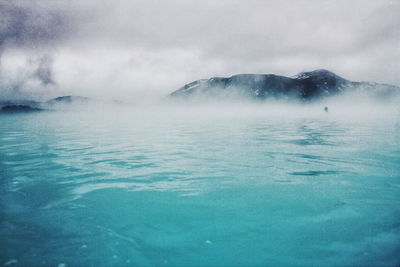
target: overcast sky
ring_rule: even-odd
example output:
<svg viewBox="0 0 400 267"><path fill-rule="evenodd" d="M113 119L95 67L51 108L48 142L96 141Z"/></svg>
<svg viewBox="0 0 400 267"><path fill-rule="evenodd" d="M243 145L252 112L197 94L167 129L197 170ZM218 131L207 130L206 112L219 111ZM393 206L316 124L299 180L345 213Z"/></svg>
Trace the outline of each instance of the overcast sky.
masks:
<svg viewBox="0 0 400 267"><path fill-rule="evenodd" d="M400 85L400 0L290 0L259 0L220 0L179 0L108 0L71 0L67 1L47 0L0 0L0 97L49 97L67 94L109 97L120 99L135 99L165 95L191 81L214 76L229 76L240 73L270 73L291 76L299 72L322 68L330 70L348 79L374 81Z"/></svg>

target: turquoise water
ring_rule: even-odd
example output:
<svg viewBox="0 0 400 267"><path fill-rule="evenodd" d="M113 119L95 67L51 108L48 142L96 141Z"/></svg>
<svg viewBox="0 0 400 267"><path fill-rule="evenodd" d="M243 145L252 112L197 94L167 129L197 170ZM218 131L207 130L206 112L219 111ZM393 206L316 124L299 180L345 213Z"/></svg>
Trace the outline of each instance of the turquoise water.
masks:
<svg viewBox="0 0 400 267"><path fill-rule="evenodd" d="M12 266L397 266L400 262L400 118L345 118L331 114L316 116L267 116L261 112L189 112L185 110L156 112L149 109L111 112L74 111L0 115L0 238L0 264Z"/></svg>

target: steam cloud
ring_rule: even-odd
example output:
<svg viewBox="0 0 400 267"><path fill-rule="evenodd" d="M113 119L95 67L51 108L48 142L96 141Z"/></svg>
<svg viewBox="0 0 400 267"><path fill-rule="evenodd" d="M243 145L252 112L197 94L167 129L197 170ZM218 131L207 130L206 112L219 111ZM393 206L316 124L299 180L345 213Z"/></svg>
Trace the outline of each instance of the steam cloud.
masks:
<svg viewBox="0 0 400 267"><path fill-rule="evenodd" d="M69 28L66 22L66 16L62 11L49 7L44 6L45 2L35 3L28 1L0 1L0 97L5 98L22 98L31 97L36 98L33 94L37 93L42 94L50 88L56 85L53 75L52 65L53 61L52 53L55 46L63 41ZM26 55L24 57L24 62L17 67L18 70L14 74L8 70L9 64L4 60L13 60L3 55L10 49L12 53L24 51Z"/></svg>
<svg viewBox="0 0 400 267"><path fill-rule="evenodd" d="M61 38L66 30L66 26L63 15L53 10L47 10L40 5L37 5L32 2L10 1L4 1L0 3L0 15L1 19L0 30L0 49L3 50L8 47L24 47L37 48L41 46L46 46Z"/></svg>
<svg viewBox="0 0 400 267"><path fill-rule="evenodd" d="M362 0L347 0L329 1L325 0L277 1L250 0L245 2L237 0L205 1L190 0L186 1L171 0L161 1L122 0L99 3L93 0L73 0L66 2L46 0L0 0L0 98L46 98L66 94L135 100L164 96L191 81L216 76L228 76L241 73L272 73L288 76L304 71L323 68L328 69L350 80L366 80L399 85L400 55L400 2L393 0L366 1Z"/></svg>

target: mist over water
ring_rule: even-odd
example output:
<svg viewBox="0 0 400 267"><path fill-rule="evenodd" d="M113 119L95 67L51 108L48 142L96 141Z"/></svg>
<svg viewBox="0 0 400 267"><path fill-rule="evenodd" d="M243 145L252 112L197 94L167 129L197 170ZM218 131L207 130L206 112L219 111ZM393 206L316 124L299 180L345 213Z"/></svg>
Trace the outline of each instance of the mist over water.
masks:
<svg viewBox="0 0 400 267"><path fill-rule="evenodd" d="M43 0L0 0L0 266L274 266L400 266L400 64L399 27L400 1L322 0L237 1L193 0L129 0L105 1L79 0L60 1Z"/></svg>
<svg viewBox="0 0 400 267"><path fill-rule="evenodd" d="M91 265L108 266L385 266L399 265L400 243L400 182L400 134L399 107L394 104L333 100L305 104L270 101L266 103L233 102L229 103L181 104L166 102L139 106L104 104L84 105L36 113L0 115L0 143L1 263L23 266Z"/></svg>

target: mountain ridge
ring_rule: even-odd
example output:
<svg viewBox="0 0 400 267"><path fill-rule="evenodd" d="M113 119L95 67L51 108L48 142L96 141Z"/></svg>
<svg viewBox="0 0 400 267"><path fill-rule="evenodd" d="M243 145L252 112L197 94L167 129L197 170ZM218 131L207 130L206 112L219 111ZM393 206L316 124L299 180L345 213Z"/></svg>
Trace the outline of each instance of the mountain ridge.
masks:
<svg viewBox="0 0 400 267"><path fill-rule="evenodd" d="M228 77L215 77L208 79L197 80L187 84L170 94L169 97L176 98L191 98L195 96L202 98L220 98L243 97L251 99L284 98L293 98L301 100L314 100L342 93L346 91L364 87L370 90L378 87L387 91L389 90L400 91L399 87L392 85L377 83L351 81L341 77L330 71L322 69L312 71L299 73L291 77L272 74L238 74Z"/></svg>

